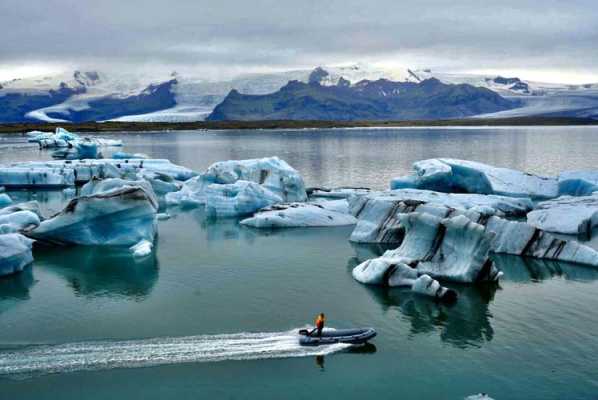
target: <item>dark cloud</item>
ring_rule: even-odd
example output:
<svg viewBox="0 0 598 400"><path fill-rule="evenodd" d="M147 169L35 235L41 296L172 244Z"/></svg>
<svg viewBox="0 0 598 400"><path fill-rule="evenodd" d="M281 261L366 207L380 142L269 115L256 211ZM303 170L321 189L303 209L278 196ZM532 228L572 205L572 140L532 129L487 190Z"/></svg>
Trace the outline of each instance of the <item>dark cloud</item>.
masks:
<svg viewBox="0 0 598 400"><path fill-rule="evenodd" d="M595 1L399 1L395 0L365 1L285 1L255 0L251 1L151 0L104 0L100 1L64 0L1 0L0 5L0 24L3 34L0 43L0 65L27 62L43 62L105 67L137 65L215 70L291 67L358 61L375 61L401 63L417 67L428 66L464 70L492 68L584 70L596 72L598 33L598 8Z"/></svg>

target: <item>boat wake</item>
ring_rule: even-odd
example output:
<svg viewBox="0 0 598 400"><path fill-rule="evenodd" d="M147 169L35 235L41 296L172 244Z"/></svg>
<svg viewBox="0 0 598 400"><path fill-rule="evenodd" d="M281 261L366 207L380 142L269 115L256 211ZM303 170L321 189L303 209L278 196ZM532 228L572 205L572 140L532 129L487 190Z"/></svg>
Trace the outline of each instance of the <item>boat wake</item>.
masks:
<svg viewBox="0 0 598 400"><path fill-rule="evenodd" d="M38 375L69 372L121 368L133 368L182 363L201 362L213 362L229 360L248 360L325 355L349 348L349 344L335 344L312 347L299 346L297 329L285 332L243 333L229 334L155 338L139 340L115 341L95 341L49 345L29 345L7 351L0 351L0 377L26 378Z"/></svg>

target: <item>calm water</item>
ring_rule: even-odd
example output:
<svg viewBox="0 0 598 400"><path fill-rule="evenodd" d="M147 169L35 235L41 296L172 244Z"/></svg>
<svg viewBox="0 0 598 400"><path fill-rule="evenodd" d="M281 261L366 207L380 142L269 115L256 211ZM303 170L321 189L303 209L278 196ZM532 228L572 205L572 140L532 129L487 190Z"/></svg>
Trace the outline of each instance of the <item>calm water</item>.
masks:
<svg viewBox="0 0 598 400"><path fill-rule="evenodd" d="M370 288L353 281L350 271L360 260L377 255L379 248L351 245L347 239L352 228L302 229L263 232L239 227L235 220L209 221L201 210L170 210L174 217L160 222L155 257L136 264L124 249L76 248L36 251L34 265L20 275L0 280L0 398L28 399L182 398L299 398L458 399L483 391L498 399L598 399L598 296L598 269L509 257L495 258L505 275L499 287L452 286L460 293L458 304L449 308L399 289ZM407 172L414 160L440 156L472 159L542 174L556 174L559 170L597 168L598 129L592 128L342 130L145 133L124 135L126 151L143 152L200 170L218 160L280 155L301 172L309 185L354 185L385 188L391 177ZM298 348L290 331L306 324L320 311L326 311L331 327L374 326L379 333L372 346L356 350L332 348L317 351ZM15 137L0 137L0 162L49 158L49 154L30 147L14 147ZM50 211L61 208L62 193L41 192L33 195ZM23 192L10 194L22 200L34 196ZM22 373L8 376L9 367Z"/></svg>

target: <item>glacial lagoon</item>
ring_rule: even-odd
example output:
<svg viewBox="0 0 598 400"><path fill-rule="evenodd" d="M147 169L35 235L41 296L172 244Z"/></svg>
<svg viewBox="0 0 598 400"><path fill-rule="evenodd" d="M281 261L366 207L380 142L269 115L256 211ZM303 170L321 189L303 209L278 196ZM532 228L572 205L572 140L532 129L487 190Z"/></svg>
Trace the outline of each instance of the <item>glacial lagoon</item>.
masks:
<svg viewBox="0 0 598 400"><path fill-rule="evenodd" d="M201 209L169 209L172 218L160 222L154 257L135 262L127 249L82 247L36 251L34 264L18 275L0 279L0 360L0 394L2 398L110 398L113 394L134 398L309 398L320 396L339 398L461 398L484 391L496 399L587 399L598 394L598 367L597 308L598 270L582 266L505 256L493 256L504 275L499 285L447 285L459 293L459 302L449 307L400 289L363 286L353 279L350 271L361 261L379 255L383 248L349 243L352 227L269 230L263 231L240 226L236 219L210 220ZM143 153L200 171L217 161L277 155L301 172L308 186L365 186L377 189L387 188L391 179L408 173L414 161L436 157L469 159L544 175L554 175L563 170L597 169L598 127L528 127L522 128L371 129L136 133L104 135L108 138L123 139L126 152ZM288 332L308 325L319 311L326 312L330 327L373 326L379 333L372 345L360 349L332 348L324 356L296 347ZM50 159L50 153L25 144L23 136L0 136L0 163ZM66 199L61 191L8 192L15 200L38 199L47 214L60 210ZM111 350L126 347L131 355L125 360L110 359ZM89 368L79 369L72 360L85 355ZM16 375L7 371L29 366ZM585 243L598 248L596 239Z"/></svg>

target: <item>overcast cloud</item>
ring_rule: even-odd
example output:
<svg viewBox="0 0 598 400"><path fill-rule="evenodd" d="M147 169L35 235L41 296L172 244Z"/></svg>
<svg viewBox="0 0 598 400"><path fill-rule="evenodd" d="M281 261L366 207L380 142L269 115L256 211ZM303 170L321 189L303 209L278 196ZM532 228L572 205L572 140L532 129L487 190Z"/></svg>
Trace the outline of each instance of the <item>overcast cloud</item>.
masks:
<svg viewBox="0 0 598 400"><path fill-rule="evenodd" d="M594 1L401 1L393 0L371 1L290 1L170 0L0 0L0 71L24 65L132 70L145 69L190 71L208 77L223 77L237 72L363 62L419 68L426 67L454 71L523 71L528 79L553 74L571 81L598 79L598 4Z"/></svg>

